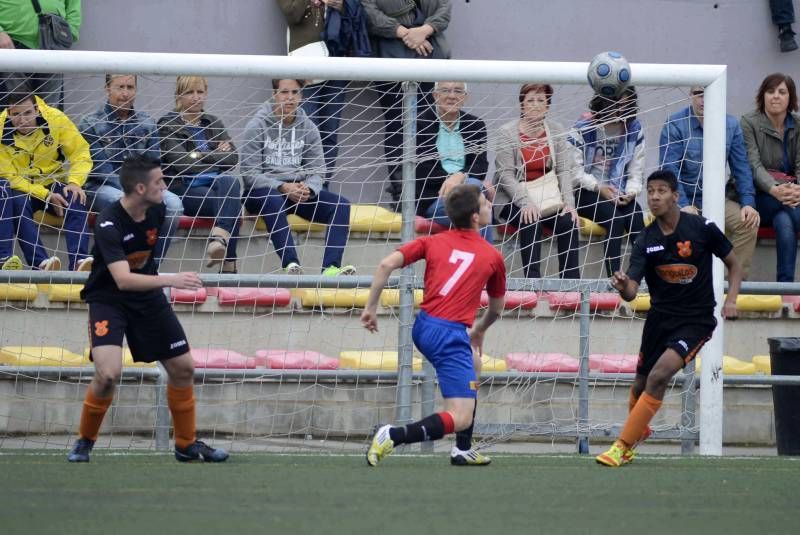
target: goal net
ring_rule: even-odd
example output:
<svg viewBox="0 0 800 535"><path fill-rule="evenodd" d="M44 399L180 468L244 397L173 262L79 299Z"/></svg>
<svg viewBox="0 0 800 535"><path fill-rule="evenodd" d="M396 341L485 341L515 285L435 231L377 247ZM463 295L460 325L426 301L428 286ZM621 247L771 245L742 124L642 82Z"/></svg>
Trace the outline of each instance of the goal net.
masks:
<svg viewBox="0 0 800 535"><path fill-rule="evenodd" d="M176 163L166 181L183 202L161 262L161 272L198 271L208 285L198 292L167 292L188 335L196 367L198 435L238 451L260 450L361 451L375 424L417 419L441 404L434 375L410 342L411 323L424 291L421 266L415 267L413 279L394 279L381 298L378 333L370 334L359 325L370 277L381 258L407 240L446 229L432 215L438 187L414 191L414 181L441 183L441 170L483 158L487 166L472 168L496 206L489 237L505 257L511 290L503 318L490 330L484 348L476 424L475 447L511 448L510 444L537 442L536 448L574 450L576 442L614 439L627 413L628 393L649 302L646 294L626 304L605 286L608 222L584 209L564 230L546 219L535 234L541 278L535 280L523 258L521 228L499 216L498 157L519 152L502 141L502 127L521 118L520 87L525 83L551 84L553 92L547 111L552 161L574 177L614 165L613 136L628 136L633 117L640 126L644 149L629 180L641 180L659 166L660 132L670 115L689 106L689 86L710 84L723 70L673 66L633 66L639 106L609 129L607 144L597 144L596 158L580 167L576 125L593 121L584 65L513 62L393 62L366 60L320 62L307 58L165 55L86 53L2 53L0 71L32 72L63 64L63 112L87 140L93 161L85 226L76 230L56 214L47 214L32 195L32 211L11 214L16 228L33 226L48 256L60 258L62 271L29 271L37 262L23 253L35 245L29 234L3 237L23 263L22 271L3 271L0 287L0 448L66 448L73 440L92 367L88 359L87 306L78 296L85 274L68 272L76 232L91 235L99 169L115 169L123 155L137 149L118 140L142 135L145 125L155 131L140 146L152 143L165 165L217 150L224 141L236 156L232 165L182 171ZM228 276L205 266L210 234L223 223L196 207L220 206L225 197L208 186L222 174L234 177L240 195L247 195L247 154L252 155L253 117L269 115L275 100L271 77L329 81L304 87L301 107L322 133L321 157L303 169L326 184L334 203L349 202L349 224L329 230L322 207L291 216L272 227L246 201L240 214L235 256L228 247ZM96 447L165 448L170 443L164 372L158 365L133 363L127 353L123 378ZM691 377L688 373L672 383L654 425L656 437L693 442L699 433ZM438 119L447 104L481 119L486 135L442 163ZM200 82L191 79L178 90L176 76L204 76L203 112L221 121L225 133L208 138L208 115L195 125L185 107ZM37 163L15 153L20 169L43 181L78 168L79 146L50 169L36 169ZM275 243L287 225L304 275L288 275ZM339 266L354 265L357 275L323 276L324 263L336 257L335 229L347 237ZM301 150L290 132L275 143L262 140L259 151ZM632 237L627 228L620 238L621 264L626 268ZM418 94L411 111L403 108L404 90ZM9 186L1 202L13 205L18 192ZM121 75L135 75L132 87L117 88ZM646 200L638 193L639 217L647 221ZM404 170L410 193L404 204L400 196ZM371 79L399 80L414 77L425 81L412 85ZM574 259L573 273L565 272L565 256ZM722 191L722 184L707 179L705 187ZM8 78L0 102L12 96ZM131 121L118 114L120 97ZM403 127L413 134L404 151ZM42 95L45 102L58 103L60 95ZM415 147L426 130L428 147ZM595 121L602 131L613 119ZM3 137L14 127L8 116ZM721 358L721 347L705 358ZM474 125L462 119L461 133ZM722 209L707 203L707 213Z"/></svg>

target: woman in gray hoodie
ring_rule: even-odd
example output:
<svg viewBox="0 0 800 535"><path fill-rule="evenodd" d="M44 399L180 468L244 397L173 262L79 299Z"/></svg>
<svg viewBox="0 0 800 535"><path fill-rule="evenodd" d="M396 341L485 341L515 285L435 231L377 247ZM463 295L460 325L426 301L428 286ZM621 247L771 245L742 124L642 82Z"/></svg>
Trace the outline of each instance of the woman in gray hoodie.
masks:
<svg viewBox="0 0 800 535"><path fill-rule="evenodd" d="M299 106L302 98L303 80L282 79L272 81L273 97L261 107L247 125L245 131L245 143L242 149L241 169L244 186L244 205L251 214L262 216L269 232L274 247L281 259L283 269L289 274L303 274L286 215L293 214L311 221L328 225L322 266L324 275L355 274L355 267L341 264L349 230L350 204L348 200L322 188L326 168L318 129Z"/></svg>

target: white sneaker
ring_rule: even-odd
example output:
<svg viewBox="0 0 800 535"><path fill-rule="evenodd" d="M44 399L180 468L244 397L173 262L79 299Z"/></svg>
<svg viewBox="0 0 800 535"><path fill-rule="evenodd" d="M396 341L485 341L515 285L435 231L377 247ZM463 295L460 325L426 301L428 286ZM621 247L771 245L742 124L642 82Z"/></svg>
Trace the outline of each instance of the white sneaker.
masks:
<svg viewBox="0 0 800 535"><path fill-rule="evenodd" d="M473 449L463 451L454 446L451 451L450 459L452 465L461 466L485 466L491 464L491 459L488 457Z"/></svg>
<svg viewBox="0 0 800 535"><path fill-rule="evenodd" d="M90 272L92 268L93 262L93 257L89 256L82 259L77 262L75 267L75 271L80 272Z"/></svg>
<svg viewBox="0 0 800 535"><path fill-rule="evenodd" d="M297 262L292 262L285 267L284 270L287 275L303 275L303 269Z"/></svg>
<svg viewBox="0 0 800 535"><path fill-rule="evenodd" d="M45 271L57 271L61 269L61 261L57 256L53 256L43 261L39 264L39 269Z"/></svg>

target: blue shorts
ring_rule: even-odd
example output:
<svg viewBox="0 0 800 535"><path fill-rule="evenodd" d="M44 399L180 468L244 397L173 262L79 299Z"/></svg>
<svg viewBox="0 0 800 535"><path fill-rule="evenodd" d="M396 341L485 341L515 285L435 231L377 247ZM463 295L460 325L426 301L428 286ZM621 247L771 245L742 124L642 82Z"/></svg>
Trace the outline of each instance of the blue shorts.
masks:
<svg viewBox="0 0 800 535"><path fill-rule="evenodd" d="M431 316L422 311L418 315L414 324L412 332L413 341L418 349L435 368L443 398L477 398L477 380L473 363L473 353L467 331L464 324L449 321Z"/></svg>

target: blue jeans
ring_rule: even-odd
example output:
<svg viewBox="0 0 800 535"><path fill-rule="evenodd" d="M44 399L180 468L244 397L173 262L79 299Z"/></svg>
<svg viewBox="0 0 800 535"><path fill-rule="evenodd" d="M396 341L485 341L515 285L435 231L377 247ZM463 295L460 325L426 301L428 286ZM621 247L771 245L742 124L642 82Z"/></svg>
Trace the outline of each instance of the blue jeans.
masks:
<svg viewBox="0 0 800 535"><path fill-rule="evenodd" d="M226 260L234 260L238 257L236 252L240 226L241 202L241 189L238 179L229 175L218 175L210 186L188 187L186 182L177 179L172 183L173 193L180 195L185 213L194 216L215 218L214 226L222 229L230 234L226 254Z"/></svg>
<svg viewBox="0 0 800 535"><path fill-rule="evenodd" d="M166 219L159 232L160 238L153 253L155 261L159 264L169 247L171 239L176 233L178 229L179 220L184 211L181 199L176 195L168 190L163 193L163 201L166 206ZM123 195L123 191L113 186L106 184L87 183L85 187L89 201L89 205L93 211L100 212L106 207L120 199Z"/></svg>
<svg viewBox="0 0 800 535"><path fill-rule="evenodd" d="M771 15L773 24L780 26L793 24L795 20L794 13L793 0L770 0L769 4L770 4Z"/></svg>
<svg viewBox="0 0 800 535"><path fill-rule="evenodd" d="M341 114L344 104L344 91L349 81L343 80L329 80L320 84L312 85L303 89L303 100L301 107L318 128L320 134L326 168L326 173L324 186L327 190L328 181L332 178L338 151L338 132Z"/></svg>
<svg viewBox="0 0 800 535"><path fill-rule="evenodd" d="M450 227L451 222L446 212L445 205L445 198L439 196L428 208L425 212L425 217L442 226ZM480 234L492 245L494 240L493 230L491 224L480 229ZM467 177L464 183L478 186L484 191L483 182L476 178L472 177Z"/></svg>
<svg viewBox="0 0 800 535"><path fill-rule="evenodd" d="M294 203L276 189L268 188L260 188L251 190L243 200L245 206L249 213L262 216L269 232L274 248L281 259L283 268L293 262L300 263L287 218L287 214L295 214L310 221L326 224L327 229L322 267L336 266L341 267L349 230L350 212L350 201L326 190L321 190L318 196L301 203Z"/></svg>
<svg viewBox="0 0 800 535"><path fill-rule="evenodd" d="M765 226L771 226L775 229L776 237L776 282L793 282L797 255L797 234L800 230L800 208L791 208L784 205L770 194L760 191L756 195L756 206L761 218L761 224Z"/></svg>
<svg viewBox="0 0 800 535"><path fill-rule="evenodd" d="M0 257L13 255L13 236L17 236L22 251L29 266L36 268L50 256L41 241L39 225L33 220L33 212L44 210L55 215L52 205L46 205L44 201L12 189L6 181L0 179L0 195L3 199L0 217ZM68 251L69 269L73 270L77 262L88 256L89 235L87 231L87 208L75 198L70 198L64 191L65 184L55 182L47 186L50 191L61 194L69 203L64 212L63 230Z"/></svg>

